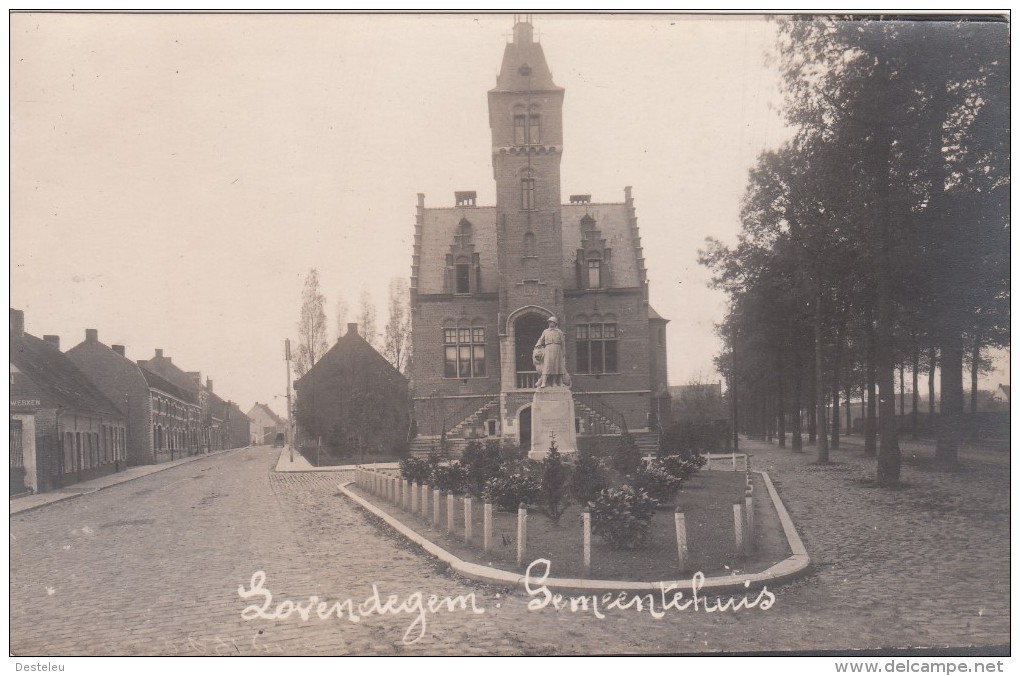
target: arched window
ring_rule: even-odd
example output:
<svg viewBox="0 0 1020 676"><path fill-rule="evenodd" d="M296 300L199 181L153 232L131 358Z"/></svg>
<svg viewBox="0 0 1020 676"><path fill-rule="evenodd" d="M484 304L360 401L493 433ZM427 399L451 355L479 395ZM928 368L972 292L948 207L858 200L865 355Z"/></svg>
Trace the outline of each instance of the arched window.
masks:
<svg viewBox="0 0 1020 676"><path fill-rule="evenodd" d="M521 210L536 210L535 190L536 184L534 177L527 176L521 179Z"/></svg>

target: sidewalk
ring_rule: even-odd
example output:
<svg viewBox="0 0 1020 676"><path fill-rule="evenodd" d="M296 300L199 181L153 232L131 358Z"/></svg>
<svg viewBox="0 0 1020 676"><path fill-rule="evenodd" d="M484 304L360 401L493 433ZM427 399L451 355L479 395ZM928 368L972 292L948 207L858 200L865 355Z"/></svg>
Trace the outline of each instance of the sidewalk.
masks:
<svg viewBox="0 0 1020 676"><path fill-rule="evenodd" d="M346 465L314 466L296 449L293 454L293 462L291 462L291 454L289 448L282 448L275 470L277 472L349 472L360 466L355 464ZM381 469L397 469L399 465L395 463L367 463L363 466Z"/></svg>
<svg viewBox="0 0 1020 676"><path fill-rule="evenodd" d="M204 454L189 456L165 463L130 467L124 471L75 484L67 487L44 493L39 493L10 500L10 515L15 515L58 502L97 492L104 489L188 463L251 447L220 450Z"/></svg>

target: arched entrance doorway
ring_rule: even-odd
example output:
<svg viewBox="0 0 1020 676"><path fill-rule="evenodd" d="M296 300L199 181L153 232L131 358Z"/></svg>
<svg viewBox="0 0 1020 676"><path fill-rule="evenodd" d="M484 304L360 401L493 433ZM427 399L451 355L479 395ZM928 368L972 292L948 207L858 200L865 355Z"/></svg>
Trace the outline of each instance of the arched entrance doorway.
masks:
<svg viewBox="0 0 1020 676"><path fill-rule="evenodd" d="M530 450L531 446L532 418L532 411L530 405L522 408L518 415L518 426L520 438L519 445L522 450Z"/></svg>
<svg viewBox="0 0 1020 676"><path fill-rule="evenodd" d="M519 317L514 323L515 331L515 355L516 387L521 388L535 388L538 376L533 360L533 351L536 344L547 325L547 317L536 313L530 312Z"/></svg>

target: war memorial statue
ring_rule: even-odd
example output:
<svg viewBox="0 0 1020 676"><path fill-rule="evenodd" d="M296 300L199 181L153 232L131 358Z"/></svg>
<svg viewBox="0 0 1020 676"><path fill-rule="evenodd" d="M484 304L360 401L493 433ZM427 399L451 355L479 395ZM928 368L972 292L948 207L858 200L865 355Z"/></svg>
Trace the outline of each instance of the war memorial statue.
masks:
<svg viewBox="0 0 1020 676"><path fill-rule="evenodd" d="M541 460L547 455L551 442L554 438L562 455L577 452L576 429L573 398L570 390L571 380L566 368L566 336L559 328L556 317L549 317L548 328L541 334L533 352L533 357L539 376L532 406L532 433L530 458Z"/></svg>

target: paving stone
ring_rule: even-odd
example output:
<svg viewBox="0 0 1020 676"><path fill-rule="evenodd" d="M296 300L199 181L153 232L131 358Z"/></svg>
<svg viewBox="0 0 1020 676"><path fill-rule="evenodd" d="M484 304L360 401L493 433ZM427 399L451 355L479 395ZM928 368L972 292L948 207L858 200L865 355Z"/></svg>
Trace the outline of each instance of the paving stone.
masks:
<svg viewBox="0 0 1020 676"><path fill-rule="evenodd" d="M747 651L1000 645L1009 643L1009 459L989 454L965 459L964 470L951 476L930 470L922 457L905 464L903 489L877 489L865 481L873 464L854 449L831 452L838 463L828 467L809 466L812 457L748 442L758 467L769 470L817 566L809 577L778 588L774 608L721 615L673 611L661 619L632 611L608 611L604 620L582 613L527 610L527 594L461 579L337 493L338 473L274 474L277 452L253 448L203 462L203 480L195 480L196 465L173 468L72 500L11 517L11 651L17 655L104 654L160 655L399 654L424 655L489 654L493 655ZM311 594L334 601L367 599L375 583L384 601L389 593L404 599L415 592L452 597L474 593L485 615L458 612L429 615L423 638L407 646L402 639L413 619L407 615L369 616L357 624L331 619L243 620L240 614L247 604L236 591L262 569L275 604L286 599L306 603Z"/></svg>

